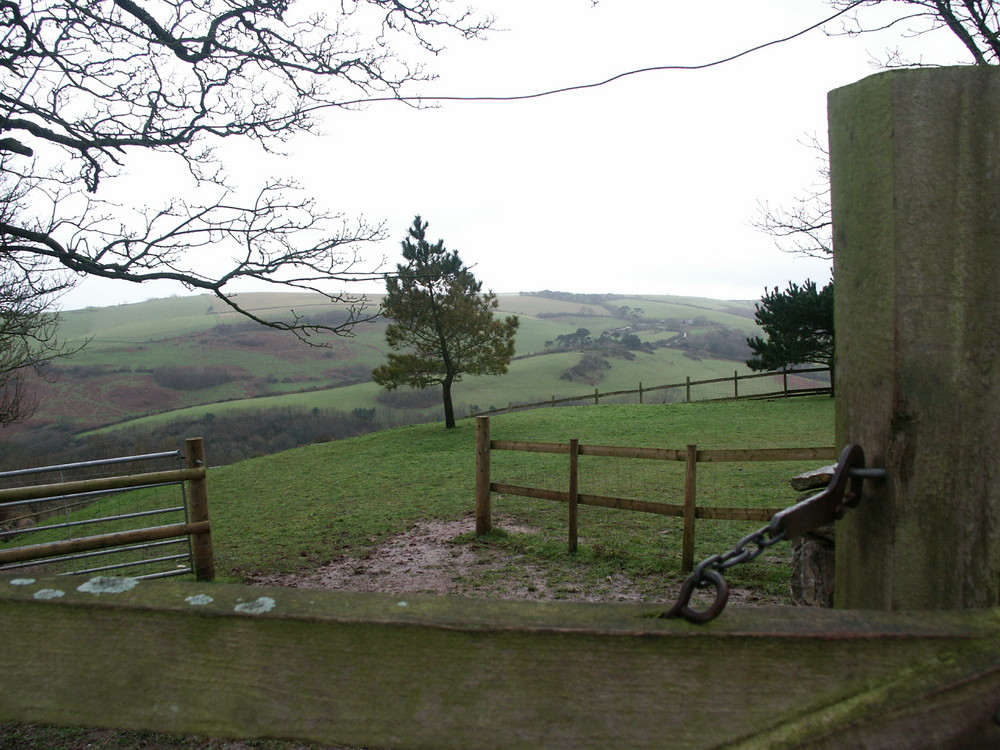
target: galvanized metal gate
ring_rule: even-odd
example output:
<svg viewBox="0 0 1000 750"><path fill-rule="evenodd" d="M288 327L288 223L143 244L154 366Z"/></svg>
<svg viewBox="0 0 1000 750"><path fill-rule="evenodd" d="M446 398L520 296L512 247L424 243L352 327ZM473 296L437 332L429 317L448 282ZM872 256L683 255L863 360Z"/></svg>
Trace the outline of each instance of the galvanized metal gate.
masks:
<svg viewBox="0 0 1000 750"><path fill-rule="evenodd" d="M106 573L144 579L189 575L205 581L214 577L205 485L204 449L200 438L187 440L186 452L172 451L80 462L0 473L0 572L26 571L62 575Z"/></svg>

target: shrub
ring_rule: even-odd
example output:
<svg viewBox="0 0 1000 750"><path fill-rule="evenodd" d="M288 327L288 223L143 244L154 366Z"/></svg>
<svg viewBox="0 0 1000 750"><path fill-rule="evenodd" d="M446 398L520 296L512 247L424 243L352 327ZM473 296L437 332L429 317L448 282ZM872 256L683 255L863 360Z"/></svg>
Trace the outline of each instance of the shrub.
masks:
<svg viewBox="0 0 1000 750"><path fill-rule="evenodd" d="M188 391L206 388L230 382L237 378L237 373L232 368L221 366L185 367L169 365L155 368L152 372L152 379L160 386L168 389Z"/></svg>

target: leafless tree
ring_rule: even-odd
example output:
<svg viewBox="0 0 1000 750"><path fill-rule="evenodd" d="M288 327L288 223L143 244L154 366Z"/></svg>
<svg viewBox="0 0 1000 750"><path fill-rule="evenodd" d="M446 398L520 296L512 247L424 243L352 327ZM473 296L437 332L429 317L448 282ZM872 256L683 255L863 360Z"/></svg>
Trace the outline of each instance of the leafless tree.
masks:
<svg viewBox="0 0 1000 750"><path fill-rule="evenodd" d="M6 270L30 266L40 275L56 270L133 282L168 279L215 295L234 309L266 325L292 330L303 337L318 331L346 333L353 323L332 327L305 324L301 319L264 319L244 308L231 293L233 281L251 279L324 294L333 301L363 303L362 296L326 291L335 283L382 276L359 269L358 246L382 238L382 228L324 211L289 183L274 179L260 186L255 200L240 204L227 188L224 172L211 147L221 139L243 136L270 151L298 132L315 132L322 109L351 107L373 96L397 98L405 84L427 78L421 67L404 58L436 53L442 33L477 38L492 21L451 7L449 0L351 0L322 4L291 0L0 0L0 192L16 189L16 208L0 215L0 260ZM179 159L201 187L215 191L209 201L181 199L151 209L127 210L103 200L99 190L107 181L128 172L133 157L144 152L166 153ZM227 248L232 258L224 271L206 271L198 251Z"/></svg>
<svg viewBox="0 0 1000 750"><path fill-rule="evenodd" d="M829 155L827 150L814 136L807 145L816 151L818 161L816 182L796 198L791 208L781 206L773 207L766 202L760 204L758 212L752 223L759 230L776 238L777 244L785 251L815 258L831 258L833 249L829 170Z"/></svg>
<svg viewBox="0 0 1000 750"><path fill-rule="evenodd" d="M973 63L983 65L1000 63L1000 3L989 0L860 0L830 0L830 4L837 9L853 8L851 19L843 29L843 33L857 34L899 27L907 36L917 36L945 28L959 39L970 55ZM879 5L886 10L896 9L887 20L872 22L865 10ZM891 66L916 64L892 53L886 63Z"/></svg>
<svg viewBox="0 0 1000 750"><path fill-rule="evenodd" d="M854 9L840 28L827 30L832 34L860 34L899 27L907 36L917 36L946 28L962 42L975 64L983 65L1000 63L1000 3L991 0L837 0L830 0L830 5L839 10ZM775 237L779 247L789 252L820 258L830 258L833 250L829 179L829 155L824 146L813 137L808 146L817 151L819 163L816 183L798 196L791 208L763 203L752 223L760 230ZM871 23L864 10L880 5L885 10L899 10L887 20ZM886 67L921 64L908 61L895 50L890 52L882 64Z"/></svg>
<svg viewBox="0 0 1000 750"><path fill-rule="evenodd" d="M65 278L48 273L39 273L37 268L18 264L0 257L0 428L22 421L31 415L36 405L28 375L46 376L45 365L55 358L68 355L80 348L65 345L57 336L59 315L48 311L54 298L67 289L72 283Z"/></svg>

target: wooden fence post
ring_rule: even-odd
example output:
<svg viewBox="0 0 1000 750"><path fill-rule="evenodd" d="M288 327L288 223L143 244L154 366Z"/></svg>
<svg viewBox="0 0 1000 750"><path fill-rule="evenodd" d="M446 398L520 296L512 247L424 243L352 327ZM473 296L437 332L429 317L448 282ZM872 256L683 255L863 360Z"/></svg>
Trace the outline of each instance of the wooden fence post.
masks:
<svg viewBox="0 0 1000 750"><path fill-rule="evenodd" d="M788 378L787 365L783 365L782 369L783 381L783 396L787 397L788 393Z"/></svg>
<svg viewBox="0 0 1000 750"><path fill-rule="evenodd" d="M599 405L599 389L595 388L594 397L594 401L595 405Z"/></svg>
<svg viewBox="0 0 1000 750"><path fill-rule="evenodd" d="M865 483L863 501L837 525L835 606L852 609L899 610L947 610L1000 606L1000 451L1000 304L998 300L1000 207L1000 70L995 65L891 70L836 90L829 94L832 203L835 240L836 403L837 444L856 443L863 447L868 465L887 469L887 481Z"/></svg>
<svg viewBox="0 0 1000 750"><path fill-rule="evenodd" d="M739 399L739 391L738 387L739 379L738 371L734 370L734 398Z"/></svg>
<svg viewBox="0 0 1000 750"><path fill-rule="evenodd" d="M685 386L686 394L686 402L691 402L691 380L690 376L686 376L686 382Z"/></svg>
<svg viewBox="0 0 1000 750"><path fill-rule="evenodd" d="M639 383L638 395L639 401L640 406L644 403L643 396L643 388L641 380Z"/></svg>
<svg viewBox="0 0 1000 750"><path fill-rule="evenodd" d="M576 554L578 547L578 473L579 440L575 438L569 440L569 497L568 548L570 554Z"/></svg>
<svg viewBox="0 0 1000 750"><path fill-rule="evenodd" d="M192 565L196 579L200 581L211 581L215 577L213 548L210 527L208 529L191 535L192 557ZM188 480L189 502L189 523L209 522L207 487L207 478ZM185 439L187 468L207 468L203 438Z"/></svg>
<svg viewBox="0 0 1000 750"><path fill-rule="evenodd" d="M684 501L682 549L682 559L681 566L683 572L692 571L694 564L695 525L696 491L697 451L697 445L688 445L686 455L685 494Z"/></svg>
<svg viewBox="0 0 1000 750"><path fill-rule="evenodd" d="M483 535L488 533L492 530L491 507L491 493L490 486L491 482L490 449L490 417L477 417L476 484L476 535Z"/></svg>

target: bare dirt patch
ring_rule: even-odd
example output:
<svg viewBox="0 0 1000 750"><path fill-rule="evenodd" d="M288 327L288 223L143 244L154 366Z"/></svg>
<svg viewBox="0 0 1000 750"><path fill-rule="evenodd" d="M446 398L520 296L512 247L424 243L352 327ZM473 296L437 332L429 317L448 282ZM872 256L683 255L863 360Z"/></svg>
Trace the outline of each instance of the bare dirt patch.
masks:
<svg viewBox="0 0 1000 750"><path fill-rule="evenodd" d="M620 574L605 576L596 582L572 564L543 566L525 559L522 555L497 546L455 540L473 530L473 520L422 522L375 548L363 558L342 558L308 573L276 575L249 575L247 583L302 588L395 593L418 593L507 599L624 602L661 602L671 604L680 584L667 584L659 577L635 578ZM784 603L780 598L734 588L730 594L730 604L758 606ZM537 529L514 524L500 517L495 524L509 533L538 533Z"/></svg>

